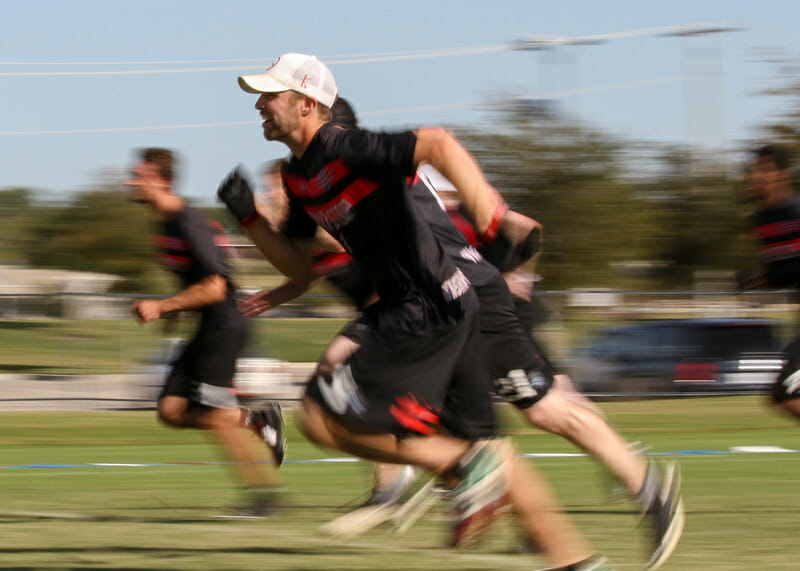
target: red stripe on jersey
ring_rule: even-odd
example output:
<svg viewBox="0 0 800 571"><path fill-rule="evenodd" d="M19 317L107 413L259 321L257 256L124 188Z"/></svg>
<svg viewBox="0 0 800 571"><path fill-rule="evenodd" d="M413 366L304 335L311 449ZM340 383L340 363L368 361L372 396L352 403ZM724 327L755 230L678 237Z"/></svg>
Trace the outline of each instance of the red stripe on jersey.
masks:
<svg viewBox="0 0 800 571"><path fill-rule="evenodd" d="M770 259L784 256L788 254L792 254L800 251L800 238L781 242L762 244L759 248L760 252L765 258Z"/></svg>
<svg viewBox="0 0 800 571"><path fill-rule="evenodd" d="M317 276L324 276L336 269L343 267L352 262L352 256L344 251L340 253L326 253L321 255L318 261L315 261L313 265L314 271Z"/></svg>
<svg viewBox="0 0 800 571"><path fill-rule="evenodd" d="M319 196L330 189L337 182L350 173L350 170L341 159L328 163L316 176L309 180L301 176L289 173L286 173L284 177L286 185L291 189L291 192L299 198L314 198Z"/></svg>
<svg viewBox="0 0 800 571"><path fill-rule="evenodd" d="M379 183L363 178L359 178L333 199L325 204L317 206L304 205L303 207L310 216L318 223L323 224L333 224L348 213L351 209L380 186Z"/></svg>
<svg viewBox="0 0 800 571"><path fill-rule="evenodd" d="M160 235L153 235L153 242L157 247L174 250L188 250L188 242L184 240L168 236Z"/></svg>
<svg viewBox="0 0 800 571"><path fill-rule="evenodd" d="M159 258L164 265L172 267L186 267L190 266L192 261L190 257L184 256L179 256L162 253L159 254Z"/></svg>
<svg viewBox="0 0 800 571"><path fill-rule="evenodd" d="M451 220L456 227L466 239L470 245L476 248L480 246L480 240L474 227L471 223L458 209L452 208L448 208L446 211Z"/></svg>
<svg viewBox="0 0 800 571"><path fill-rule="evenodd" d="M794 232L800 232L800 221L782 221L769 224L762 225L752 230L752 232L756 238L766 238Z"/></svg>

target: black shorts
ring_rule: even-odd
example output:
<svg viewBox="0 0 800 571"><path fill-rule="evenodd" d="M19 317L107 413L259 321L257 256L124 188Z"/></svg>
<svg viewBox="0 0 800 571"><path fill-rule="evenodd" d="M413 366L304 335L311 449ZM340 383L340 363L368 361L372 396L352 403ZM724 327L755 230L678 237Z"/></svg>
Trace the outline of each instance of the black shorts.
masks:
<svg viewBox="0 0 800 571"><path fill-rule="evenodd" d="M495 279L476 286L480 301L480 320L482 348L484 352L488 372L497 393L519 409L526 409L542 399L552 387L555 372L553 366L543 353L530 332L524 329L516 312L515 304L502 276L498 273Z"/></svg>
<svg viewBox="0 0 800 571"><path fill-rule="evenodd" d="M307 395L322 405L325 410L350 430L366 433L390 433L402 438L413 435L427 435L442 430L462 439L475 440L495 436L495 422L488 380L480 353L476 300L473 300L464 318L446 330L424 334L393 335L390 342L381 332L379 314L377 321L364 316L341 332L359 342L360 346L350 359L329 378L315 377L308 382Z"/></svg>
<svg viewBox="0 0 800 571"><path fill-rule="evenodd" d="M237 359L246 344L248 331L247 323L241 316L223 321L215 319L204 319L195 335L186 346L174 363L168 375L159 398L167 396L181 396L199 404L215 408L234 408L238 406L236 394L232 391Z"/></svg>

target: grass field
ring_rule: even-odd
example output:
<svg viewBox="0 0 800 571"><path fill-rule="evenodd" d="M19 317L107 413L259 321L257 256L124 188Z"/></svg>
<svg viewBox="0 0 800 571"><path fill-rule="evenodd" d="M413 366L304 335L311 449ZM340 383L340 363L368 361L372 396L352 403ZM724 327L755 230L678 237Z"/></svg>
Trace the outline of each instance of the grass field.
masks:
<svg viewBox="0 0 800 571"><path fill-rule="evenodd" d="M74 320L0 321L0 373L91 374L125 373L141 365L144 360L159 354L160 340L165 337L191 335L195 325L192 319L182 320L173 332L162 332L161 323L149 324L143 327L131 320ZM316 319L254 319L250 350L259 355L272 354L288 361L315 361L336 333L345 323L344 319L320 318Z"/></svg>
<svg viewBox="0 0 800 571"><path fill-rule="evenodd" d="M227 466L196 463L221 461L215 448L202 433L162 428L147 411L108 413L0 413L0 535L0 568L373 570L405 569L530 570L545 566L543 558L517 554L517 533L510 520L497 525L481 545L458 552L442 548L448 530L444 511L435 512L402 537L390 537L382 527L350 542L335 541L317 533L318 526L364 497L369 479L368 467L362 462L311 462L338 456L306 444L290 425L289 460L282 470L291 505L284 514L260 521L236 521L213 518L239 499ZM795 533L800 523L800 493L796 484L800 466L800 453L726 453L733 446L775 446L796 449L800 427L764 407L762 400L753 397L602 403L612 423L630 439L650 443L656 458L678 458L682 463L688 518L684 538L665 570L797 570ZM590 460L582 457L552 457L533 460L555 486L565 506L588 539L621 569L640 569L648 537L643 529L636 530L636 506L630 500L610 500L606 475ZM568 443L523 425L508 407L500 407L505 431L513 436L523 454L576 452ZM155 466L91 466L95 464L163 464ZM58 467L19 467L32 465L71 465ZM725 451L717 454L686 451Z"/></svg>

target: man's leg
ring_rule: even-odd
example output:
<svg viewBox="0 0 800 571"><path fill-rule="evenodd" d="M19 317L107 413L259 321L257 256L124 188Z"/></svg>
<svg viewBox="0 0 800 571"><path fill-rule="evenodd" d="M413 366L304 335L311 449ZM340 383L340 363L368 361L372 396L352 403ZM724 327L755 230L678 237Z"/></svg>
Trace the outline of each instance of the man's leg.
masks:
<svg viewBox="0 0 800 571"><path fill-rule="evenodd" d="M252 516L263 515L272 509L277 499L277 487L279 480L275 471L263 463L261 455L255 446L250 432L242 426L243 411L238 408L214 408L197 404L184 397L173 395L166 395L159 400L157 411L159 419L165 424L179 428L190 428L210 431L221 446L226 455L233 463L239 479L252 503L248 508Z"/></svg>
<svg viewBox="0 0 800 571"><path fill-rule="evenodd" d="M800 398L793 398L780 403L781 408L785 411L797 418L800 418Z"/></svg>
<svg viewBox="0 0 800 571"><path fill-rule="evenodd" d="M641 456L631 453L626 443L600 415L567 397L561 390L554 386L540 401L521 411L532 424L546 431L563 437L593 456L623 483L631 495L636 495L642 488L647 470L647 463Z"/></svg>

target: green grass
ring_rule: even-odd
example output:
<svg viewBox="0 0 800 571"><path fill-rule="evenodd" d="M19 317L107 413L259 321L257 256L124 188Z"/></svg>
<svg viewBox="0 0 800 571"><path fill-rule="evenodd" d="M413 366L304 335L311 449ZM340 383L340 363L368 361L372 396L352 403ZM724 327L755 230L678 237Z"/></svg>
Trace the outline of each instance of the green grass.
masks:
<svg viewBox="0 0 800 571"><path fill-rule="evenodd" d="M529 570L547 565L541 557L516 554L517 534L510 521L499 523L481 545L457 553L442 547L448 529L441 510L433 514L403 537L389 537L382 527L348 543L320 536L318 525L342 513L366 492L370 473L365 463L304 463L299 461L338 456L315 448L301 438L289 423L289 461L281 471L292 505L284 514L262 521L229 521L210 518L240 499L227 466L194 464L140 467L0 468L0 568L16 568L370 570L408 569ZM685 536L665 570L796 570L793 535L800 524L800 492L796 485L800 454L681 454L688 519ZM211 462L220 460L216 447L200 432L168 429L158 425L150 412L107 413L0 413L0 465L50 464ZM629 439L646 441L656 453L683 450L725 450L738 445L797 447L799 426L764 406L762 399L751 397L724 398L602 403L611 422ZM618 569L639 569L647 540L644 530L635 530L636 506L632 501L608 499L608 479L597 465L587 458L538 458L534 463L547 475L573 519L593 545L611 557ZM529 427L509 407L501 407L504 430L513 436L522 453L575 452L567 442Z"/></svg>
<svg viewBox="0 0 800 571"><path fill-rule="evenodd" d="M125 373L140 365L146 359L159 354L159 344L164 337L191 335L194 324L190 318L179 323L175 331L164 332L159 322L142 326L131 320L86 320L0 321L0 373L91 374ZM259 319L253 321L252 351L277 355L284 360L301 362L316 361L325 347L347 320L323 318L319 319Z"/></svg>

